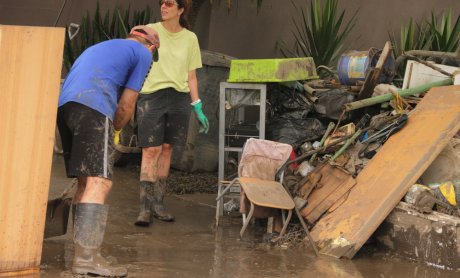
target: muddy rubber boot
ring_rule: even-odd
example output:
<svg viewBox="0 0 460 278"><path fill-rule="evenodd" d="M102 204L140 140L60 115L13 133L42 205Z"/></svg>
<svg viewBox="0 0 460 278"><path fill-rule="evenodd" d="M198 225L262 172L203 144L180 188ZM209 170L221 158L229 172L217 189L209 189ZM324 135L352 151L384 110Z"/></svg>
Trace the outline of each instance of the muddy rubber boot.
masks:
<svg viewBox="0 0 460 278"><path fill-rule="evenodd" d="M74 232L74 240L75 252L72 267L72 273L83 275L89 274L110 277L123 277L127 275L127 270L123 267L116 267L110 266L109 262L100 255L100 247L103 241L107 219L108 211L108 206L100 204L85 203L81 203L76 205Z"/></svg>
<svg viewBox="0 0 460 278"><path fill-rule="evenodd" d="M166 179L159 179L154 185L154 191L153 200L151 208L151 211L154 217L160 220L168 222L171 222L175 220L174 216L170 214L165 212L163 201L166 190L167 184Z"/></svg>
<svg viewBox="0 0 460 278"><path fill-rule="evenodd" d="M135 223L136 226L139 226L148 227L152 222L150 209L153 197L152 194L154 189L154 184L153 182L145 181L141 181L140 184L140 210L139 214Z"/></svg>

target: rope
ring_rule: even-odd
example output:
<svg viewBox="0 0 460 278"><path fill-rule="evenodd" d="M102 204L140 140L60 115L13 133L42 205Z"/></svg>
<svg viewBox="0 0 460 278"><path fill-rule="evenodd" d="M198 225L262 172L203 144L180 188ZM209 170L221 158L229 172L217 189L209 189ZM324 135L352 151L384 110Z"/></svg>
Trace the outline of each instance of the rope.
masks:
<svg viewBox="0 0 460 278"><path fill-rule="evenodd" d="M393 107L395 110L397 114L403 114L408 107L410 106L397 92L393 91L391 91L392 96L393 94L393 98L390 102L390 103Z"/></svg>

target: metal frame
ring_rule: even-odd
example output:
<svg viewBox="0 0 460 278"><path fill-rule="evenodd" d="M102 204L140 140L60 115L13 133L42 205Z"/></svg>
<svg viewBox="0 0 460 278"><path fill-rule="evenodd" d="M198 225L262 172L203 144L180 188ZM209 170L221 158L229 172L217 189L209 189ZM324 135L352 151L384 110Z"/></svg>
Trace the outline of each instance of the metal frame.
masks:
<svg viewBox="0 0 460 278"><path fill-rule="evenodd" d="M254 90L260 90L259 107L259 139L265 139L265 135L266 91L266 83L235 83L221 82L220 85L219 117L219 142L218 175L218 196L222 195L222 181L224 181L225 165L225 155L229 152L242 152L242 147L233 147L225 145L225 139L226 135L225 133L226 113L226 90L231 89ZM223 215L223 198L220 198L217 203L216 216L216 227L218 224L218 217Z"/></svg>

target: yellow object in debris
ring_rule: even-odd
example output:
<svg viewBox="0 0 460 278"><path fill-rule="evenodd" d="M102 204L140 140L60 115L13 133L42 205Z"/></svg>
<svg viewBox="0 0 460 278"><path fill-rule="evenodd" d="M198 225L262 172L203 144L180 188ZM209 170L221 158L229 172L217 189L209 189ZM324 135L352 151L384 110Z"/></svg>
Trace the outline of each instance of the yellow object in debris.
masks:
<svg viewBox="0 0 460 278"><path fill-rule="evenodd" d="M339 140L344 137L353 135L356 131L356 127L355 127L354 123L350 123L346 125L340 127L329 136L327 138L324 143L324 146L327 146ZM346 142L344 142L339 145L342 145Z"/></svg>
<svg viewBox="0 0 460 278"><path fill-rule="evenodd" d="M114 144L117 145L120 143L120 136L121 130L114 130Z"/></svg>
<svg viewBox="0 0 460 278"><path fill-rule="evenodd" d="M445 182L439 186L439 189L442 194L445 198L451 205L456 206L457 204L456 195L454 185L452 182Z"/></svg>

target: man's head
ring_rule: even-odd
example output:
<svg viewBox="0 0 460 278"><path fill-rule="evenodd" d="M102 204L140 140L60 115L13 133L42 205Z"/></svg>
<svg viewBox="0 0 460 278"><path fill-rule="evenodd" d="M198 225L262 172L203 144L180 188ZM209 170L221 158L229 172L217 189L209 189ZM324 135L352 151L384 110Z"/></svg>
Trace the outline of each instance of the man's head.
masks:
<svg viewBox="0 0 460 278"><path fill-rule="evenodd" d="M140 25L133 27L130 32L130 35L142 38L146 42L147 46L152 47L153 57L153 61L158 61L158 52L157 50L160 46L160 40L158 35L156 31L153 29L144 25Z"/></svg>

